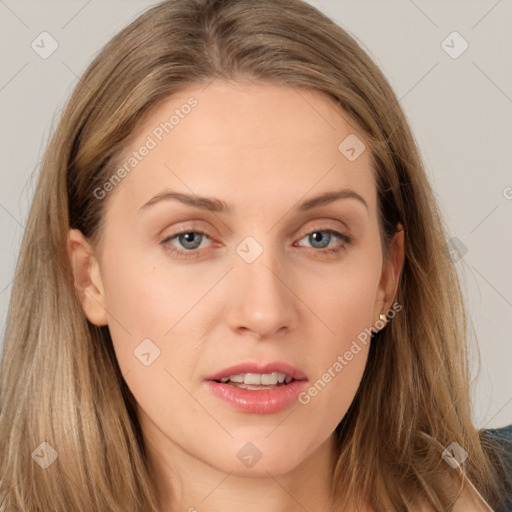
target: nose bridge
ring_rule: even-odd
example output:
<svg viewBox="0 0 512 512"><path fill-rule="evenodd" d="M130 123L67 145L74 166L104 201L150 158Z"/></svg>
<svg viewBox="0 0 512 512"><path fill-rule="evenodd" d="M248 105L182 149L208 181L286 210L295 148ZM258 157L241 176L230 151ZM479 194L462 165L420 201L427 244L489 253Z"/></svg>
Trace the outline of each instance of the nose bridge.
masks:
<svg viewBox="0 0 512 512"><path fill-rule="evenodd" d="M253 236L248 236L236 246L235 270L236 292L233 296L230 312L231 327L235 329L246 328L262 336L268 336L285 327L290 328L295 320L295 307L292 292L288 289L287 276L283 270L284 266L280 260L280 253L271 242L271 235L266 236L258 235L261 242Z"/></svg>

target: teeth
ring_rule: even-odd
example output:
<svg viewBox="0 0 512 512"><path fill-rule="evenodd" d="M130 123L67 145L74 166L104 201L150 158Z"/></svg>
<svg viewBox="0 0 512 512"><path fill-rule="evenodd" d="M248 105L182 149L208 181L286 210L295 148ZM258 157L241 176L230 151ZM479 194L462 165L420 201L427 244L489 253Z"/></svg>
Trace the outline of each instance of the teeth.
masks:
<svg viewBox="0 0 512 512"><path fill-rule="evenodd" d="M270 388L265 388L260 385L249 385L242 383L236 383L235 386L242 389L255 390L261 390L268 389ZM275 385L271 387L273 388L278 387Z"/></svg>
<svg viewBox="0 0 512 512"><path fill-rule="evenodd" d="M276 372L268 374L260 374L250 373L231 375L228 377L224 377L219 380L224 383L229 382L244 384L250 386L269 385L273 385L285 383L289 383L293 380L292 377L282 373Z"/></svg>
<svg viewBox="0 0 512 512"><path fill-rule="evenodd" d="M259 385L263 382L261 382L263 376L265 375L246 373L243 380L244 384L251 385ZM270 383L274 384L277 382L272 382Z"/></svg>

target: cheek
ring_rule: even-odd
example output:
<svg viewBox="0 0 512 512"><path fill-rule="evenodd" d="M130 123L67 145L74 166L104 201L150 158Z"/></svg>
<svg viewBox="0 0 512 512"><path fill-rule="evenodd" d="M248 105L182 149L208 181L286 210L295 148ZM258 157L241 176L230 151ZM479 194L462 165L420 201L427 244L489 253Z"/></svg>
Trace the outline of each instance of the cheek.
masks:
<svg viewBox="0 0 512 512"><path fill-rule="evenodd" d="M145 267L129 260L118 261L106 270L104 280L108 298L107 305L110 316L109 327L117 360L123 375L140 408L150 417L158 418L169 432L174 432L176 436L186 436L188 425L183 420L184 415L189 421L205 422L204 412L196 404L187 390L198 358L200 343L195 343L199 338L199 325L188 320L194 316L191 307L204 292L189 284L177 272L163 280L162 270L158 274L152 266ZM176 410L183 411L180 415L174 414Z"/></svg>
<svg viewBox="0 0 512 512"><path fill-rule="evenodd" d="M321 330L323 334L313 341L317 348L314 354L316 364L314 376L310 380L310 385L299 399L299 403L312 411L311 415L318 419L319 425L323 423L333 429L342 418L351 404L359 386L366 365L371 338L370 328L374 319L373 314L380 272L379 261L374 258L359 257L358 261L335 270L329 275L316 280L319 286L314 287L307 295L307 304L319 316L326 328Z"/></svg>
<svg viewBox="0 0 512 512"><path fill-rule="evenodd" d="M106 304L109 315L109 328L120 369L138 402L151 409L161 411L163 401L189 404L190 398L179 384L185 385L196 372L196 363L200 358L208 314L211 309L209 300L199 301L219 278L211 273L200 278L192 269L182 272L170 263L152 263L134 253L127 257L114 259L105 253L103 279L106 292Z"/></svg>
<svg viewBox="0 0 512 512"><path fill-rule="evenodd" d="M302 277L296 282L300 283L300 289L295 292L304 298L304 301L325 325L324 331L327 344L334 349L341 350L375 321L373 317L380 274L379 261L370 256L366 258L361 254L354 257L328 271L323 270L321 274L316 274L314 279L306 275Z"/></svg>
<svg viewBox="0 0 512 512"><path fill-rule="evenodd" d="M133 338L150 337L162 338L188 313L213 284L215 276L206 274L203 278L198 275L203 275L189 267L175 265L171 262L159 261L156 264L142 254L135 253L130 256L116 259L105 256L105 267L103 279L106 292L106 306L111 318L111 326L115 329L130 333Z"/></svg>
<svg viewBox="0 0 512 512"><path fill-rule="evenodd" d="M337 307L333 309L330 323L337 336L331 336L329 340L317 340L317 348L314 353L315 360L315 371L311 373L308 386L298 398L299 404L303 407L312 431L323 432L326 436L333 431L345 415L353 401L360 384L366 365L371 339L368 319L371 315L371 306L367 305L371 295L361 295L347 301L339 300Z"/></svg>

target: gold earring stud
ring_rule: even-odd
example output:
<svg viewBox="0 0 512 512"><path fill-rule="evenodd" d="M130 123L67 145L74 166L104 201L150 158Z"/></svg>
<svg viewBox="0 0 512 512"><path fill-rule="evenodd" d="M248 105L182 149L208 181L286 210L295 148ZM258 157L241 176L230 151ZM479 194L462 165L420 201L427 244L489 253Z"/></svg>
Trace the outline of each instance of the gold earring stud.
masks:
<svg viewBox="0 0 512 512"><path fill-rule="evenodd" d="M381 313L379 316L379 319L385 322L387 321L387 319L386 315Z"/></svg>

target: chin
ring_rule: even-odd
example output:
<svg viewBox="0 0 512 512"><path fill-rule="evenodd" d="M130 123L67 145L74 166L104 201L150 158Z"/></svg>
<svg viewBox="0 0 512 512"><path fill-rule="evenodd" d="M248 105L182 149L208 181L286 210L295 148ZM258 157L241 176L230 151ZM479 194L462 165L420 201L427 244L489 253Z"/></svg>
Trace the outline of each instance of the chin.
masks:
<svg viewBox="0 0 512 512"><path fill-rule="evenodd" d="M308 437L298 436L297 442L289 436L285 439L277 438L273 440L266 438L268 431L258 437L246 437L242 440L232 440L218 452L210 453L207 462L225 472L240 476L267 477L269 473L275 476L285 474L293 470L309 457L311 448L313 451L319 447L300 446L300 441Z"/></svg>

